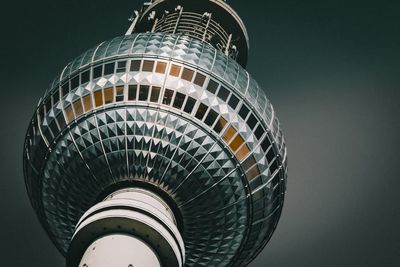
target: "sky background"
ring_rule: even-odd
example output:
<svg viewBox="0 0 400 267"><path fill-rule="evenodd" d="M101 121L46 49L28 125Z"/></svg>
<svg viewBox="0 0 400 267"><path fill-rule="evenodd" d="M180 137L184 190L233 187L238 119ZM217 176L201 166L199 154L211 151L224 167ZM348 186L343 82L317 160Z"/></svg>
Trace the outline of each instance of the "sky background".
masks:
<svg viewBox="0 0 400 267"><path fill-rule="evenodd" d="M247 69L266 91L276 110L286 137L289 155L288 191L280 223L271 241L250 267L279 266L400 266L400 177L399 173L400 57L400 1L327 0L323 1L256 1L230 0L229 2L243 18L250 36L250 55ZM51 243L40 226L27 198L22 171L22 149L26 128L38 101L54 77L71 60L92 46L125 32L129 25L126 19L142 4L141 0L90 1L86 0L49 0L34 1L22 0L3 2L1 20L0 74L2 79L0 112L2 116L0 162L2 171L0 177L0 228L0 250L1 266L64 266L64 260Z"/></svg>

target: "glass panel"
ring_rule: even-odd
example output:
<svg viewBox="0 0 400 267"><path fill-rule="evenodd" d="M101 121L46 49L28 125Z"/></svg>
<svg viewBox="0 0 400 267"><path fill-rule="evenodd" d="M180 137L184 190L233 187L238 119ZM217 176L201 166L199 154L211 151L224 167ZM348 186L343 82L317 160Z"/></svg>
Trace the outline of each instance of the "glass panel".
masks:
<svg viewBox="0 0 400 267"><path fill-rule="evenodd" d="M218 93L218 97L220 98L224 101L226 101L230 93L225 87L221 86L219 91Z"/></svg>
<svg viewBox="0 0 400 267"><path fill-rule="evenodd" d="M105 104L109 104L114 102L114 88L112 87L108 88L105 88L104 91L104 100Z"/></svg>
<svg viewBox="0 0 400 267"><path fill-rule="evenodd" d="M252 129L254 129L254 128L258 122L258 121L254 115L255 114L250 114L250 115L247 121L248 126Z"/></svg>
<svg viewBox="0 0 400 267"><path fill-rule="evenodd" d="M72 90L79 86L79 75L75 76L75 77L71 79L71 90Z"/></svg>
<svg viewBox="0 0 400 267"><path fill-rule="evenodd" d="M227 142L229 142L236 133L236 131L231 125L226 131L223 136L224 140Z"/></svg>
<svg viewBox="0 0 400 267"><path fill-rule="evenodd" d="M245 120L249 112L249 109L243 104L239 112L240 117L241 117Z"/></svg>
<svg viewBox="0 0 400 267"><path fill-rule="evenodd" d="M76 100L73 104L73 105L76 117L78 117L83 114L83 107L80 99Z"/></svg>
<svg viewBox="0 0 400 267"><path fill-rule="evenodd" d="M244 159L250 152L250 150L248 146L247 145L243 145L245 146L242 146L236 154L237 159L240 161ZM252 158L254 157L249 157Z"/></svg>
<svg viewBox="0 0 400 267"><path fill-rule="evenodd" d="M249 168L251 168L255 163L256 165L256 162L253 156L249 157L242 163L242 166L246 172ZM239 149L239 151L238 154L240 151Z"/></svg>
<svg viewBox="0 0 400 267"><path fill-rule="evenodd" d="M128 94L128 99L129 101L133 101L136 100L137 89L137 85L129 85Z"/></svg>
<svg viewBox="0 0 400 267"><path fill-rule="evenodd" d="M195 117L199 119L200 120L202 120L208 108L208 106L202 103L201 102L196 113Z"/></svg>
<svg viewBox="0 0 400 267"><path fill-rule="evenodd" d="M219 84L215 81L210 79L209 83L207 87L207 90L214 94L215 94L219 86Z"/></svg>
<svg viewBox="0 0 400 267"><path fill-rule="evenodd" d="M267 160L269 163L272 162L272 161L275 157L275 155L272 148L268 151L268 152L266 156L267 158Z"/></svg>
<svg viewBox="0 0 400 267"><path fill-rule="evenodd" d="M266 152L271 145L271 144L269 140L267 136L262 143L261 145L262 149Z"/></svg>
<svg viewBox="0 0 400 267"><path fill-rule="evenodd" d="M236 109L237 106L239 102L239 100L236 96L232 94L228 103L228 104L232 109Z"/></svg>
<svg viewBox="0 0 400 267"><path fill-rule="evenodd" d="M101 90L94 92L94 96L95 106L98 107L103 105L103 97L102 90Z"/></svg>
<svg viewBox="0 0 400 267"><path fill-rule="evenodd" d="M239 133L231 142L229 145L233 151L236 151L244 142L243 138L242 138Z"/></svg>
<svg viewBox="0 0 400 267"><path fill-rule="evenodd" d="M258 168L256 164L254 167L249 170L246 174L247 180L250 181L257 177L260 173Z"/></svg>
<svg viewBox="0 0 400 267"><path fill-rule="evenodd" d="M193 110L195 103L196 105L196 100L194 98L190 97L189 96L185 105L184 110L185 112L191 114L191 113Z"/></svg>
<svg viewBox="0 0 400 267"><path fill-rule="evenodd" d="M72 108L72 105L71 105L66 108L65 109L65 113L66 119L68 123L74 120L75 116L74 118L74 115Z"/></svg>
<svg viewBox="0 0 400 267"><path fill-rule="evenodd" d="M101 66L96 66L93 70L93 79L94 79L98 78L102 76L102 73L103 65L99 65Z"/></svg>
<svg viewBox="0 0 400 267"><path fill-rule="evenodd" d="M104 75L114 74L112 73L114 73L114 70L115 62L113 62L105 64L104 69Z"/></svg>
<svg viewBox="0 0 400 267"><path fill-rule="evenodd" d="M166 89L164 94L163 103L163 104L167 105L170 105L174 91L170 90L171 89Z"/></svg>
<svg viewBox="0 0 400 267"><path fill-rule="evenodd" d="M125 72L126 70L126 66L127 62L125 61L119 61L117 64L117 73Z"/></svg>
<svg viewBox="0 0 400 267"><path fill-rule="evenodd" d="M218 121L214 127L214 130L219 134L223 129L227 123L227 121L221 116Z"/></svg>
<svg viewBox="0 0 400 267"><path fill-rule="evenodd" d="M206 78L207 77L199 73L197 73L195 78L194 81L195 84L200 86L201 87L203 86Z"/></svg>
<svg viewBox="0 0 400 267"><path fill-rule="evenodd" d="M148 100L149 90L149 86L147 85L140 85L139 88L139 101L146 101Z"/></svg>
<svg viewBox="0 0 400 267"><path fill-rule="evenodd" d="M193 75L194 75L194 71L190 69L186 68L184 68L183 71L182 75L182 79L189 81L192 81Z"/></svg>
<svg viewBox="0 0 400 267"><path fill-rule="evenodd" d="M140 71L141 61L142 60L132 60L131 63L130 71Z"/></svg>
<svg viewBox="0 0 400 267"><path fill-rule="evenodd" d="M68 81L62 85L61 88L62 93L62 97L66 96L69 92L69 81Z"/></svg>
<svg viewBox="0 0 400 267"><path fill-rule="evenodd" d="M260 138L261 138L265 131L261 125L261 124L256 128L255 133L255 134L258 140L260 140Z"/></svg>
<svg viewBox="0 0 400 267"><path fill-rule="evenodd" d="M143 62L143 66L142 70L148 72L153 72L154 65L154 61L144 60Z"/></svg>
<svg viewBox="0 0 400 267"><path fill-rule="evenodd" d="M120 102L124 100L124 86L117 86L116 89L116 100L114 101L119 102Z"/></svg>
<svg viewBox="0 0 400 267"><path fill-rule="evenodd" d="M167 64L164 62L157 62L156 71L158 73L164 74L165 73Z"/></svg>
<svg viewBox="0 0 400 267"><path fill-rule="evenodd" d="M85 96L84 96L82 100L83 100L83 104L85 109L85 112L87 112L91 111L93 107L92 108L92 104L91 95L87 95Z"/></svg>
<svg viewBox="0 0 400 267"><path fill-rule="evenodd" d="M157 103L158 102L161 88L156 86L153 86L152 89L151 94L150 101L153 102Z"/></svg>
<svg viewBox="0 0 400 267"><path fill-rule="evenodd" d="M61 130L64 128L65 128L66 124L64 117L62 113L62 111L57 117L57 119L59 126Z"/></svg>
<svg viewBox="0 0 400 267"><path fill-rule="evenodd" d="M181 109L183 105L183 103L185 99L186 95L185 95L181 93L177 92L173 105L173 107L178 108L176 109Z"/></svg>
<svg viewBox="0 0 400 267"><path fill-rule="evenodd" d="M210 111L207 116L205 120L205 123L209 126L211 127L217 119L218 117L218 113L216 112L212 109L210 109Z"/></svg>
<svg viewBox="0 0 400 267"><path fill-rule="evenodd" d="M81 84L83 84L87 83L90 79L90 70L88 70L86 71L81 74Z"/></svg>
<svg viewBox="0 0 400 267"><path fill-rule="evenodd" d="M179 65L172 64L170 70L170 75L177 77L179 77L181 68Z"/></svg>
<svg viewBox="0 0 400 267"><path fill-rule="evenodd" d="M57 89L52 96L53 100L53 106L55 106L59 101L59 90Z"/></svg>

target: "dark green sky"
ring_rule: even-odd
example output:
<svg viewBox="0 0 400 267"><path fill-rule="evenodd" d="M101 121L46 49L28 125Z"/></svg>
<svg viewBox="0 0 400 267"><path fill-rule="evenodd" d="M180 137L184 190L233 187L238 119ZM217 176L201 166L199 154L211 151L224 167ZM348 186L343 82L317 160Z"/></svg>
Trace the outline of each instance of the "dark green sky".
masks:
<svg viewBox="0 0 400 267"><path fill-rule="evenodd" d="M265 89L279 116L287 141L289 156L288 192L282 218L270 243L250 267L277 266L400 266L399 154L400 76L400 1L330 1L256 1L230 0L231 4L242 17L248 29L251 43L248 70ZM2 85L0 91L2 102L0 109L2 116L0 161L2 169L0 178L1 210L0 224L2 231L0 240L1 266L63 266L64 262L41 228L29 204L24 186L22 170L22 147L25 131L35 106L54 76L71 60L87 49L102 41L124 34L128 25L127 19L140 4L141 0L102 1L72 0L34 1L22 0L9 2L2 8L1 69Z"/></svg>

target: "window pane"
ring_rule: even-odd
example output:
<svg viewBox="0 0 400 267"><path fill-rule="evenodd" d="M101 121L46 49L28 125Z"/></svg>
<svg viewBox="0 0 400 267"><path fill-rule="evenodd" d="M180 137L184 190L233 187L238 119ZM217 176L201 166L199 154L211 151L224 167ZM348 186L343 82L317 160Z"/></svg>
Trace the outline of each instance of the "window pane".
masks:
<svg viewBox="0 0 400 267"><path fill-rule="evenodd" d="M250 151L247 145L243 145L245 146L242 146L236 154L237 159L240 161L242 161L250 152ZM251 158L253 158L252 156Z"/></svg>
<svg viewBox="0 0 400 267"><path fill-rule="evenodd" d="M72 105L68 106L66 109L65 107L65 111L66 119L68 123L75 119L74 114L72 109Z"/></svg>
<svg viewBox="0 0 400 267"><path fill-rule="evenodd" d="M76 117L78 117L83 114L83 107L80 99L76 100L73 104L73 105Z"/></svg>
<svg viewBox="0 0 400 267"><path fill-rule="evenodd" d="M114 89L115 88L112 87L104 89L104 99L105 104L109 104L114 102Z"/></svg>
<svg viewBox="0 0 400 267"><path fill-rule="evenodd" d="M197 73L195 78L194 81L195 84L200 86L201 87L203 86L206 78L207 77L199 73Z"/></svg>
<svg viewBox="0 0 400 267"><path fill-rule="evenodd" d="M167 64L164 62L157 62L156 71L158 73L163 73L161 74L165 73Z"/></svg>
<svg viewBox="0 0 400 267"><path fill-rule="evenodd" d="M116 102L120 102L124 100L124 86L117 86L116 89Z"/></svg>
<svg viewBox="0 0 400 267"><path fill-rule="evenodd" d="M137 85L129 85L128 94L128 99L129 101L133 101L136 100L137 89Z"/></svg>
<svg viewBox="0 0 400 267"><path fill-rule="evenodd" d="M79 75L71 79L71 90L72 90L79 86Z"/></svg>
<svg viewBox="0 0 400 267"><path fill-rule="evenodd" d="M237 106L239 102L239 100L236 96L232 94L228 103L229 105L232 109L236 109Z"/></svg>
<svg viewBox="0 0 400 267"><path fill-rule="evenodd" d="M202 120L208 108L209 107L204 104L202 103L200 104L195 116L197 118L200 120Z"/></svg>
<svg viewBox="0 0 400 267"><path fill-rule="evenodd" d="M57 116L57 120L60 128L61 129L65 128L66 124L64 117L62 113L62 112Z"/></svg>
<svg viewBox="0 0 400 267"><path fill-rule="evenodd" d="M153 72L154 65L154 61L144 60L143 65L143 69L141 70L148 72Z"/></svg>
<svg viewBox="0 0 400 267"><path fill-rule="evenodd" d="M114 70L115 62L110 62L112 63L105 64L104 71L104 75L106 75L113 74L114 72Z"/></svg>
<svg viewBox="0 0 400 267"><path fill-rule="evenodd" d="M207 90L214 94L215 94L218 88L219 84L213 80L210 79L209 83L207 87Z"/></svg>
<svg viewBox="0 0 400 267"><path fill-rule="evenodd" d="M207 116L205 120L205 123L209 126L211 127L217 119L218 117L218 113L216 112L212 109L210 109L210 111Z"/></svg>
<svg viewBox="0 0 400 267"><path fill-rule="evenodd" d="M83 97L83 103L85 110L85 112L87 112L91 111L93 107L92 104L91 95L87 95Z"/></svg>
<svg viewBox="0 0 400 267"><path fill-rule="evenodd" d="M236 151L244 142L243 138L242 138L239 133L232 141L229 145L233 151Z"/></svg>
<svg viewBox="0 0 400 267"><path fill-rule="evenodd" d="M261 146L264 151L265 153L271 145L270 141L269 140L267 136L262 143Z"/></svg>
<svg viewBox="0 0 400 267"><path fill-rule="evenodd" d="M249 112L249 109L243 104L239 112L240 117L241 117L245 120Z"/></svg>
<svg viewBox="0 0 400 267"><path fill-rule="evenodd" d="M98 78L102 76L102 73L103 65L102 65L95 67L93 70L93 79Z"/></svg>
<svg viewBox="0 0 400 267"><path fill-rule="evenodd" d="M267 158L267 160L269 163L272 162L272 161L275 157L275 155L272 148L268 151L268 152L266 156Z"/></svg>
<svg viewBox="0 0 400 267"><path fill-rule="evenodd" d="M170 71L170 75L177 77L179 77L181 68L179 65L172 64L171 67Z"/></svg>
<svg viewBox="0 0 400 267"><path fill-rule="evenodd" d="M81 74L81 84L83 84L87 83L90 79L90 70L88 70L86 71Z"/></svg>
<svg viewBox="0 0 400 267"><path fill-rule="evenodd" d="M58 90L52 95L53 101L53 106L55 106L59 101L59 90Z"/></svg>
<svg viewBox="0 0 400 267"><path fill-rule="evenodd" d="M102 90L98 90L100 91L96 91L94 94L94 96L95 106L98 107L103 105L103 97Z"/></svg>
<svg viewBox="0 0 400 267"><path fill-rule="evenodd" d="M117 73L124 72L126 71L126 63L128 62L124 61L119 61L117 64Z"/></svg>
<svg viewBox="0 0 400 267"><path fill-rule="evenodd" d="M227 121L221 116L218 121L214 127L214 130L219 134L223 129L227 123Z"/></svg>
<svg viewBox="0 0 400 267"><path fill-rule="evenodd" d="M220 98L224 101L226 101L230 93L225 87L221 86L219 91L218 93L218 97Z"/></svg>
<svg viewBox="0 0 400 267"><path fill-rule="evenodd" d="M151 94L150 101L153 102L157 103L158 102L161 88L159 87L153 86L152 89Z"/></svg>
<svg viewBox="0 0 400 267"><path fill-rule="evenodd" d="M178 108L176 109L181 109L186 96L184 94L177 92L173 105L173 107Z"/></svg>
<svg viewBox="0 0 400 267"><path fill-rule="evenodd" d="M194 71L187 68L184 68L183 71L182 75L182 79L189 81L193 81L192 80L194 74Z"/></svg>
<svg viewBox="0 0 400 267"><path fill-rule="evenodd" d="M67 95L69 92L69 81L68 81L61 86L62 94L63 97Z"/></svg>
<svg viewBox="0 0 400 267"><path fill-rule="evenodd" d="M231 125L225 132L223 136L223 137L226 142L229 142L233 137L236 133L236 131Z"/></svg>
<svg viewBox="0 0 400 267"><path fill-rule="evenodd" d="M255 114L251 114L248 119L247 122L248 126L252 129L254 129L254 128L258 122L258 121L254 115Z"/></svg>
<svg viewBox="0 0 400 267"><path fill-rule="evenodd" d="M256 162L253 156L249 157L242 163L242 166L244 169L246 171L251 168L255 163L256 165Z"/></svg>
<svg viewBox="0 0 400 267"><path fill-rule="evenodd" d="M193 110L194 106L196 102L196 100L194 98L190 97L188 97L184 110L185 112L190 114Z"/></svg>
<svg viewBox="0 0 400 267"><path fill-rule="evenodd" d="M255 131L255 134L258 140L259 139L260 141L260 137L261 138L265 131L261 125L262 124L260 124Z"/></svg>
<svg viewBox="0 0 400 267"><path fill-rule="evenodd" d="M170 105L174 91L170 90L171 89L166 89L164 94L163 103L163 104L168 105Z"/></svg>
<svg viewBox="0 0 400 267"><path fill-rule="evenodd" d="M259 174L259 170L256 164L254 167L249 170L246 174L246 177L248 181L250 181L257 177L260 173Z"/></svg>
<svg viewBox="0 0 400 267"><path fill-rule="evenodd" d="M139 100L142 101L147 101L148 99L149 90L149 86L147 85L140 85L139 94Z"/></svg>
<svg viewBox="0 0 400 267"><path fill-rule="evenodd" d="M132 60L131 63L130 71L140 71L141 61L142 60Z"/></svg>

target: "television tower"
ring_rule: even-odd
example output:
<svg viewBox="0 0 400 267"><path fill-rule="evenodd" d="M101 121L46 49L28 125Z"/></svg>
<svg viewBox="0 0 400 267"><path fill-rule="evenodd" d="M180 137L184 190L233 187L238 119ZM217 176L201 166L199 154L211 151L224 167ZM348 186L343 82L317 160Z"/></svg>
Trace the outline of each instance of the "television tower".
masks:
<svg viewBox="0 0 400 267"><path fill-rule="evenodd" d="M268 242L279 220L284 200L287 172L286 147L277 117L264 92L245 69L249 48L247 31L241 19L224 0L156 0L145 3L130 19L131 24L126 34L104 42L88 50L68 64L54 80L37 106L27 131L23 154L25 180L29 197L41 223L55 245L66 258L67 267L237 266L245 266L257 256Z"/></svg>

